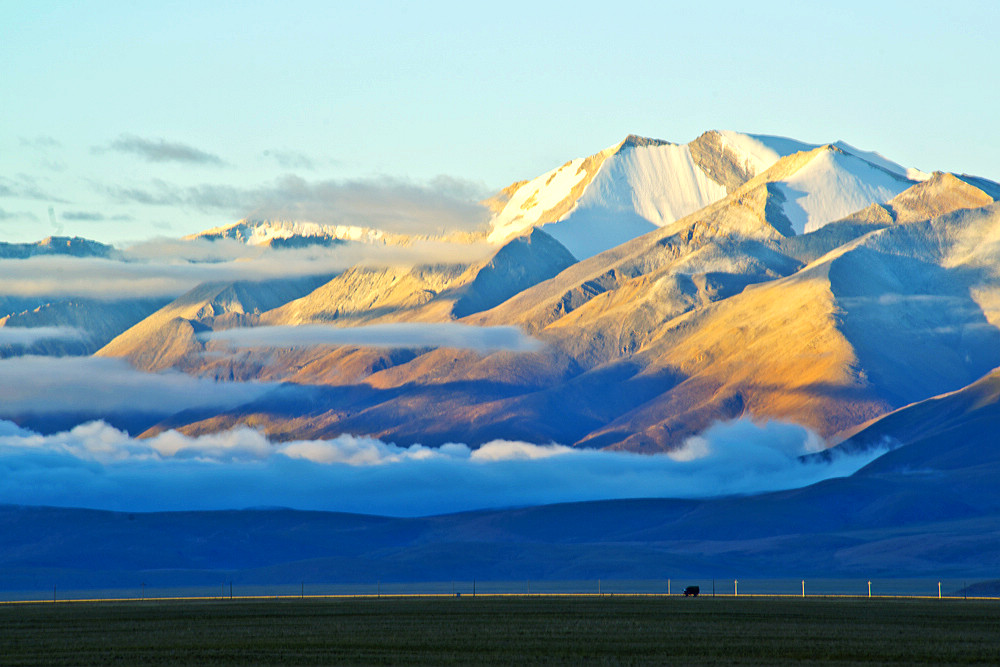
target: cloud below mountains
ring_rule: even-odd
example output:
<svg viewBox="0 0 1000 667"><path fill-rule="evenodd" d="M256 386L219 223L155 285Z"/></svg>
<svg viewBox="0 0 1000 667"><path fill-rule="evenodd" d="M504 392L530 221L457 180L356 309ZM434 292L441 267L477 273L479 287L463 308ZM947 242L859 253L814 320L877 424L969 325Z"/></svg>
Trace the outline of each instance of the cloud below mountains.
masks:
<svg viewBox="0 0 1000 667"><path fill-rule="evenodd" d="M220 330L199 335L203 340L224 341L236 347L299 347L319 345L350 345L393 348L433 348L440 347L470 349L482 352L505 350L519 352L531 352L541 348L541 342L526 335L516 326L502 326L482 327L450 322L432 323L394 323L352 327L338 327L320 324L291 326L271 326Z"/></svg>
<svg viewBox="0 0 1000 667"><path fill-rule="evenodd" d="M218 383L211 380L196 378L179 372L145 373L136 370L123 360L98 357L54 357L25 356L0 360L0 419L26 414L43 415L58 415L66 413L89 415L103 415L127 412L169 415L185 409L209 407L225 409L254 400L275 389L277 385L265 383ZM25 329L36 334L40 329Z"/></svg>
<svg viewBox="0 0 1000 667"><path fill-rule="evenodd" d="M21 327L6 327L0 327L0 345L28 346L43 340L72 340L81 339L85 335L83 331L75 327L63 326Z"/></svg>
<svg viewBox="0 0 1000 667"><path fill-rule="evenodd" d="M802 462L797 456L810 452L818 441L808 430L790 423L737 421L716 425L688 444L684 455L642 455L497 440L474 450L463 444L449 444L436 449L417 445L402 447L371 438L344 435L332 440L271 443L257 431L241 429L193 438L171 431L140 441L102 422L87 423L66 432L43 436L0 421L0 469L4 474L0 503L38 504L136 511L213 509L276 506L403 516L414 516L484 508L619 498L659 497L692 498L796 488L853 472L882 452L836 458L831 462Z"/></svg>
<svg viewBox="0 0 1000 667"><path fill-rule="evenodd" d="M181 241L168 239L140 244L123 252L125 261L92 257L81 258L58 255L43 255L17 260L0 260L0 283L7 296L82 297L115 300L143 297L176 297L203 282L259 281L278 278L336 274L353 266L410 266L441 263L469 263L485 258L496 249L484 243L465 244L429 241L416 241L407 246L396 246L355 243L326 247L316 246L298 249L273 250L226 240L212 241L203 240Z"/></svg>

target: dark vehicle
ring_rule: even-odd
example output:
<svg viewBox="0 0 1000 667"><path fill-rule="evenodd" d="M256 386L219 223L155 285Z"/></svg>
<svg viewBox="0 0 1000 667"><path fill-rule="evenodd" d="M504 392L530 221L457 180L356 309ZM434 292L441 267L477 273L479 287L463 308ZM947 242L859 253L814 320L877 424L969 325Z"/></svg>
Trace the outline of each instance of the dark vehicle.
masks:
<svg viewBox="0 0 1000 667"><path fill-rule="evenodd" d="M685 597L692 596L697 597L700 592L700 586L689 586L684 589L683 593Z"/></svg>

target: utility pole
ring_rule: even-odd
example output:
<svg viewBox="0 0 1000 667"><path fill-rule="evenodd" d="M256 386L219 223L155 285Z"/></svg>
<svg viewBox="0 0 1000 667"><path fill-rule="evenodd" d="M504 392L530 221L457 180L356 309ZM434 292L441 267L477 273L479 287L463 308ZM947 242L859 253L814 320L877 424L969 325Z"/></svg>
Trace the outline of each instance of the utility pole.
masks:
<svg viewBox="0 0 1000 667"><path fill-rule="evenodd" d="M802 580L802 596L804 599L805 595L805 582L806 581Z"/></svg>
<svg viewBox="0 0 1000 667"><path fill-rule="evenodd" d="M866 583L868 583L868 597L871 598L871 582L870 580Z"/></svg>

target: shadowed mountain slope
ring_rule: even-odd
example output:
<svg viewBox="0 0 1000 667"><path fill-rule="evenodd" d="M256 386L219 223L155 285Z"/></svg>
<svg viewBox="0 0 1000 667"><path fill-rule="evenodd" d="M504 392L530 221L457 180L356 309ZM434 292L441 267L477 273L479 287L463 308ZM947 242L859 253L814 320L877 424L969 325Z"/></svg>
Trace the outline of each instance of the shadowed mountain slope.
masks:
<svg viewBox="0 0 1000 667"><path fill-rule="evenodd" d="M889 452L855 474L800 489L754 496L695 500L642 499L564 504L416 518L395 518L275 509L214 512L124 513L33 507L0 506L0 590L51 590L51 581L58 580L60 589L110 587L217 585L221 578L238 583L279 585L468 580L487 581L706 578L921 577L993 577L1000 562L1000 501L994 489L1000 466L998 451L985 435L951 449L918 442Z"/></svg>
<svg viewBox="0 0 1000 667"><path fill-rule="evenodd" d="M487 261L453 265L349 269L318 287L258 308L218 305L214 286L204 286L137 325L101 350L150 370L171 367L218 379L283 381L321 388L305 415L288 406L256 404L207 418L170 420L160 426L201 433L248 423L279 439L329 437L343 433L370 434L402 444L459 441L475 446L499 437L651 452L671 450L716 421L746 416L795 421L831 438L901 406L966 385L1000 364L1000 216L988 182L944 173L921 174L842 143L812 146L775 138L712 131L685 146L631 136L614 148L504 191L493 204L495 237L518 232ZM438 347L387 349L365 346L330 346L236 349L221 341L203 343L200 333L214 327L319 323L350 326L456 321L479 326L518 326L545 344L539 351L482 353ZM626 210L650 223L650 232L577 261L561 241L576 219L614 228ZM678 219L671 198L700 183L713 192L711 202Z"/></svg>

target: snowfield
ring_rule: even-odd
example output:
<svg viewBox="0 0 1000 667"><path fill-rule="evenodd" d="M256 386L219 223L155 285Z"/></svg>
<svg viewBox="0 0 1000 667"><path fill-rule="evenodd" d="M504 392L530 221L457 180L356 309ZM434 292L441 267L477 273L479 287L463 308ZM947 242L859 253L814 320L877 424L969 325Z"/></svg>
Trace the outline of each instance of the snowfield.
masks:
<svg viewBox="0 0 1000 667"><path fill-rule="evenodd" d="M823 151L791 177L777 183L779 190L785 197L783 211L797 234L807 233L818 229L830 222L840 219L873 203L884 203L911 186L913 182L900 175L893 174L854 155L831 149Z"/></svg>
<svg viewBox="0 0 1000 667"><path fill-rule="evenodd" d="M586 259L650 231L669 224L727 196L727 188L703 170L692 153L691 146L631 137L621 143L586 159L575 159L530 181L515 190L507 204L491 221L490 243L499 244L535 226L541 226L579 259ZM787 198L783 209L797 235L813 230L876 202L883 203L928 175L918 170L906 168L873 152L863 151L837 141L790 177L778 182L778 191ZM731 131L717 131L719 159L733 161L749 176L760 175L784 157L824 147L777 136L745 134Z"/></svg>

